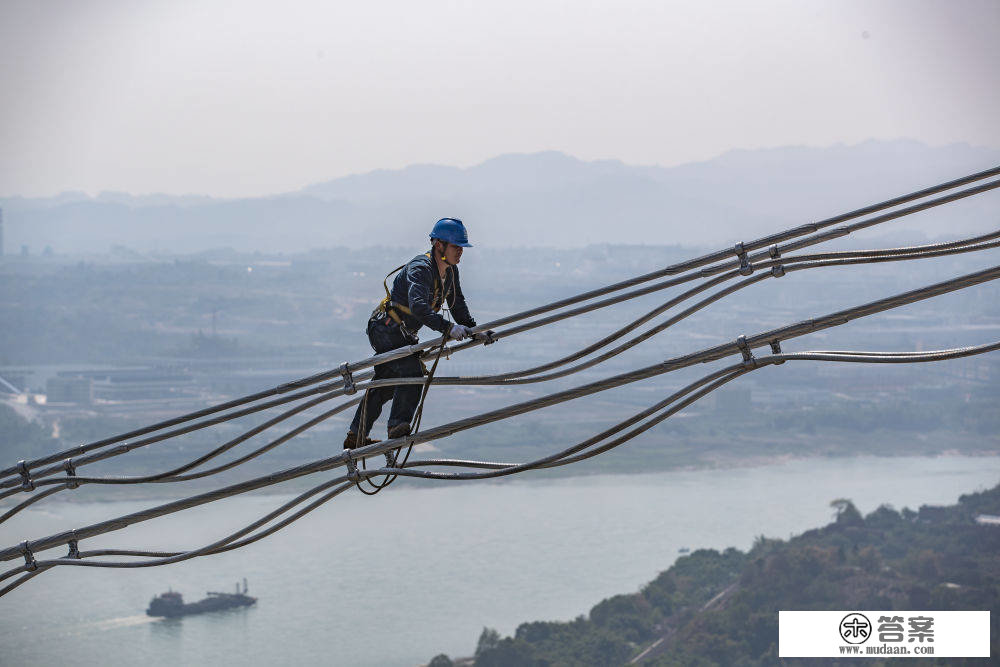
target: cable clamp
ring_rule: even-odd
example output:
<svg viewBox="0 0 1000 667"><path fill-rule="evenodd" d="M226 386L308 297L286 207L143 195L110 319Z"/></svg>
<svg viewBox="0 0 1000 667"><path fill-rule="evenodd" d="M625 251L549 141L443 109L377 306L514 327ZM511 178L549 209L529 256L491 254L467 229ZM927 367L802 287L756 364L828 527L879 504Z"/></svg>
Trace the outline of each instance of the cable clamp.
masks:
<svg viewBox="0 0 1000 667"><path fill-rule="evenodd" d="M78 540L75 528L71 533L74 538L68 541L69 551L66 558L76 559L80 559L81 557L78 546Z"/></svg>
<svg viewBox="0 0 1000 667"><path fill-rule="evenodd" d="M770 347L773 354L781 354L782 350L781 351L780 341L776 340L770 341ZM774 365L779 365L785 363L785 359L780 361L776 361Z"/></svg>
<svg viewBox="0 0 1000 667"><path fill-rule="evenodd" d="M37 570L38 566L27 540L20 542L19 548L25 559L25 566L26 570L31 571Z"/></svg>
<svg viewBox="0 0 1000 667"><path fill-rule="evenodd" d="M24 491L34 491L35 486L30 476L28 467L25 460L20 460L17 465L17 470L21 478L21 489Z"/></svg>
<svg viewBox="0 0 1000 667"><path fill-rule="evenodd" d="M486 330L488 331L478 332L473 336L482 340L484 345L490 345L497 342L496 333L492 330Z"/></svg>
<svg viewBox="0 0 1000 667"><path fill-rule="evenodd" d="M779 264L772 266L771 275L776 278L781 277L785 275L785 269L783 265ZM777 259L781 257L781 254L776 243L768 248L768 254L771 259Z"/></svg>
<svg viewBox="0 0 1000 667"><path fill-rule="evenodd" d="M347 476L349 480L356 482L360 480L361 476L356 464L356 461L351 457L350 453L347 453L346 468L347 466Z"/></svg>
<svg viewBox="0 0 1000 667"><path fill-rule="evenodd" d="M745 335L740 335L735 342L743 357L743 363L745 367L752 368L757 368L758 363L752 352L750 347L747 342Z"/></svg>
<svg viewBox="0 0 1000 667"><path fill-rule="evenodd" d="M344 380L344 391L347 396L356 393L357 389L353 377L349 368L348 362L344 362L340 367L340 372Z"/></svg>
<svg viewBox="0 0 1000 667"><path fill-rule="evenodd" d="M68 458L63 461L63 466L66 471L68 478L76 477L76 469L72 459ZM68 481L67 484L67 488L71 489L75 489L79 487L79 482Z"/></svg>
<svg viewBox="0 0 1000 667"><path fill-rule="evenodd" d="M743 242L738 242L734 247L734 251L740 261L739 273L744 276L750 276L753 272L753 267L749 262Z"/></svg>

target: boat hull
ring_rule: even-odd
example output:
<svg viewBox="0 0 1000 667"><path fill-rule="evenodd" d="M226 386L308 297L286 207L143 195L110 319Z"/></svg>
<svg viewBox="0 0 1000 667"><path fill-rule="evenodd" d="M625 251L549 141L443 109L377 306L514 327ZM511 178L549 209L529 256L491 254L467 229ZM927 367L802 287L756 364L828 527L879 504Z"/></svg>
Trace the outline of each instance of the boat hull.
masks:
<svg viewBox="0 0 1000 667"><path fill-rule="evenodd" d="M256 598L243 594L210 593L208 597L197 602L185 604L179 593L167 593L153 599L146 611L147 615L154 617L178 617L215 611L232 608L250 606L256 603Z"/></svg>

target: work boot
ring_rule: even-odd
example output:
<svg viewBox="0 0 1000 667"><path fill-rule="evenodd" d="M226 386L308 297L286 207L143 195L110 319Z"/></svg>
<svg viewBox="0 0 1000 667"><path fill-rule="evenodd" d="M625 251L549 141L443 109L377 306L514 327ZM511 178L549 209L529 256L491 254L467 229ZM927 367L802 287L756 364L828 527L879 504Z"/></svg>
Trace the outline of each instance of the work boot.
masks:
<svg viewBox="0 0 1000 667"><path fill-rule="evenodd" d="M410 434L411 430L411 427L409 423L400 423L388 428L388 438L392 439L404 437Z"/></svg>
<svg viewBox="0 0 1000 667"><path fill-rule="evenodd" d="M373 439L369 437L365 437L362 442L358 445L358 437L357 433L348 430L344 443L344 449L353 449L357 447L374 444L381 441L377 439Z"/></svg>

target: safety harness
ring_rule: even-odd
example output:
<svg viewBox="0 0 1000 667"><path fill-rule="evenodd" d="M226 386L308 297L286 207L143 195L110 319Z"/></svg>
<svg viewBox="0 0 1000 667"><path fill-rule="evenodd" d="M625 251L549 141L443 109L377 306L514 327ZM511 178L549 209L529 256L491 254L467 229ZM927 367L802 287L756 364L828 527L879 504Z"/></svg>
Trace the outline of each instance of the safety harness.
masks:
<svg viewBox="0 0 1000 667"><path fill-rule="evenodd" d="M388 273L383 282L386 295L373 314L373 319L380 319L387 316L397 322L404 334L416 336L407 330L399 312L412 316L411 310L406 306L393 302L387 283L388 278L405 267L405 264ZM439 362L449 340L446 334L442 339L432 366L428 371L423 359L419 359L425 378L422 388L421 395L414 417L411 421L409 435L416 434L419 430L426 398ZM389 474L380 481L374 481L366 476L364 485L361 480L355 480L355 486L366 495L374 495L393 482L398 475ZM402 468L406 466L414 445L412 439L407 446L407 451L400 462L401 447L396 449L391 453L386 452L388 468ZM440 277L435 270L434 275L434 292L431 303L434 313L440 311L447 295L439 297L442 287ZM361 404L360 424L365 424L369 390L365 391ZM364 438L359 427L355 447L364 446ZM362 457L361 461L363 469L367 470L366 460ZM451 315L449 309L448 318L450 326ZM425 256L432 258L429 251ZM454 277L451 285L454 290Z"/></svg>
<svg viewBox="0 0 1000 667"><path fill-rule="evenodd" d="M407 334L414 335L407 330L400 313L413 316L412 310L408 306L392 301L390 289L387 284L388 278L405 268L407 263L391 271L384 279L383 284L386 295L372 314L372 319L392 318ZM435 269L433 273L434 281L431 308L435 313L440 311L444 301L441 295L442 290L440 277ZM431 251L424 254L431 259Z"/></svg>

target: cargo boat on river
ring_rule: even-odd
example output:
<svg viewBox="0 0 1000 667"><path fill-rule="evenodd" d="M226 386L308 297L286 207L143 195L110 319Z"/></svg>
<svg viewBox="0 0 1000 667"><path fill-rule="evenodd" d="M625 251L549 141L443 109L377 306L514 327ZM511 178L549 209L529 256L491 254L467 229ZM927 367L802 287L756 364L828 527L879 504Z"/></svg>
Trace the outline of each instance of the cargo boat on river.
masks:
<svg viewBox="0 0 1000 667"><path fill-rule="evenodd" d="M249 606L255 604L256 598L247 595L247 582L244 577L241 592L239 583L236 583L236 593L207 592L207 597L197 602L185 604L182 596L179 592L169 591L153 598L146 611L147 615L157 617L177 617L237 607Z"/></svg>

